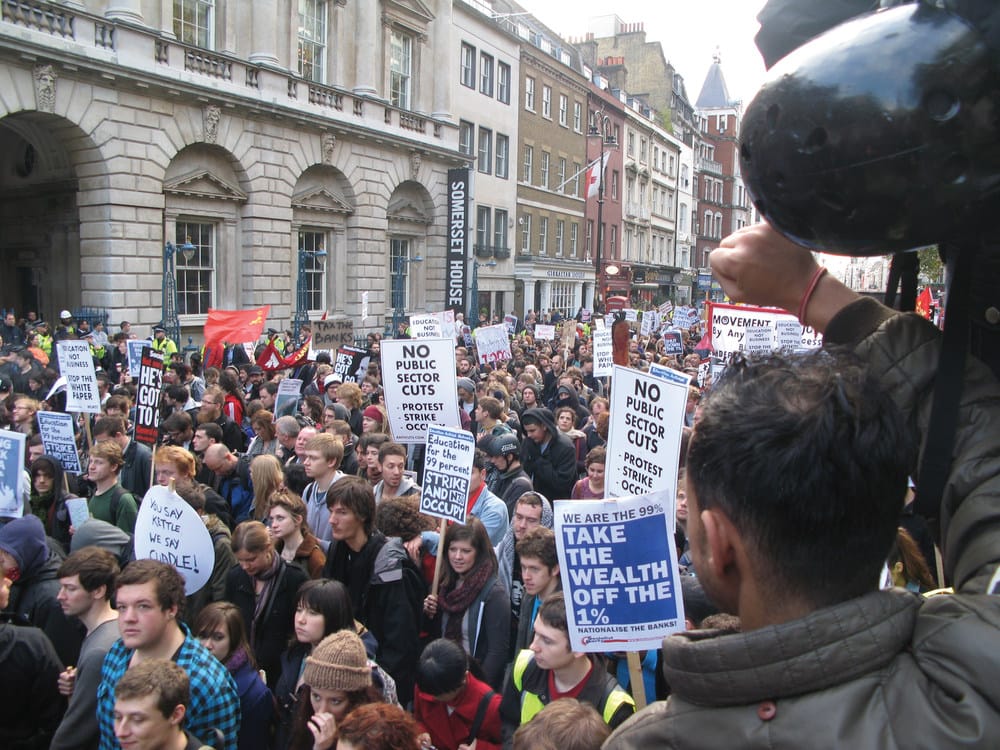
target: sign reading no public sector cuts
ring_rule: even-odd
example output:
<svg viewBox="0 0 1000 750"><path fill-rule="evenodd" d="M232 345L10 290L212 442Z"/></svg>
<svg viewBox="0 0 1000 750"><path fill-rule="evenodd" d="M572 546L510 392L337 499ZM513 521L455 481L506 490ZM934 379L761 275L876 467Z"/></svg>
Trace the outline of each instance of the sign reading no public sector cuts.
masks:
<svg viewBox="0 0 1000 750"><path fill-rule="evenodd" d="M446 339L402 340L382 340L381 355L385 403L392 435L397 442L409 444L425 443L430 425L457 427L461 426L457 394L457 381L453 341Z"/></svg>
<svg viewBox="0 0 1000 750"><path fill-rule="evenodd" d="M85 341L75 341L70 340L57 342L60 369L67 382L67 394L66 412L101 413L101 406L93 359L90 352L90 345Z"/></svg>
<svg viewBox="0 0 1000 750"><path fill-rule="evenodd" d="M428 428L425 452L425 468L420 497L420 511L428 515L462 524L466 523L469 491L475 448L475 439L467 430L433 425Z"/></svg>
<svg viewBox="0 0 1000 750"><path fill-rule="evenodd" d="M684 416L688 393L689 378L682 373L662 368L669 376L656 376L615 365L613 372L614 385L610 408L611 418L607 451L606 490L608 497L622 497L645 494L658 490L673 492L676 487L678 464Z"/></svg>
<svg viewBox="0 0 1000 750"><path fill-rule="evenodd" d="M563 587L567 602L567 617L571 650L584 652L629 651L659 648L664 636L684 629L684 613L674 540L668 521L674 514L674 494L665 491L614 501L555 501L554 527Z"/></svg>
<svg viewBox="0 0 1000 750"><path fill-rule="evenodd" d="M155 445L158 437L159 412L158 405L161 389L164 357L162 353L148 347L143 347L136 401L136 421L134 431L134 440L149 446Z"/></svg>
<svg viewBox="0 0 1000 750"><path fill-rule="evenodd" d="M72 415L67 413L44 411L38 411L36 416L45 453L58 459L63 469L68 472L80 474L82 470L75 440Z"/></svg>

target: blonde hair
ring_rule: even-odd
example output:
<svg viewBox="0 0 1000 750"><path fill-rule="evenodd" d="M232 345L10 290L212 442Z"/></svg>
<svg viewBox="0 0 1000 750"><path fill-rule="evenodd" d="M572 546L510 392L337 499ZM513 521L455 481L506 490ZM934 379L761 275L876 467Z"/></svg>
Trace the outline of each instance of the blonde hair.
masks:
<svg viewBox="0 0 1000 750"><path fill-rule="evenodd" d="M271 496L278 490L284 487L284 475L280 461L273 454L261 454L252 459L250 466L251 481L254 489L254 501L253 520L262 521L269 513Z"/></svg>

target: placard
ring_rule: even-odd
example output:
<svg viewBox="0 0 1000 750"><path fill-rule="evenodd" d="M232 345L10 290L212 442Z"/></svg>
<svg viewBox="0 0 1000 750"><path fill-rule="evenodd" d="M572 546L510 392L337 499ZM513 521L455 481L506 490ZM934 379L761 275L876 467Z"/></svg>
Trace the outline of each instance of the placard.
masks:
<svg viewBox="0 0 1000 750"><path fill-rule="evenodd" d="M478 356L479 364L489 364L494 365L511 359L511 353L508 334L504 324L489 326L483 326L476 329L474 335Z"/></svg>
<svg viewBox="0 0 1000 750"><path fill-rule="evenodd" d="M593 333L593 376L598 377L608 377L612 375L614 366L613 357L612 331L610 327L596 329Z"/></svg>
<svg viewBox="0 0 1000 750"><path fill-rule="evenodd" d="M640 330L640 335L648 336L659 330L659 319L658 312L653 310L645 310L642 315Z"/></svg>
<svg viewBox="0 0 1000 750"><path fill-rule="evenodd" d="M312 347L316 350L335 350L341 346L354 345L354 331L352 318L336 318L316 321L312 323L313 331Z"/></svg>
<svg viewBox="0 0 1000 750"><path fill-rule="evenodd" d="M794 351L802 346L803 325L794 319L780 319L775 322L776 338L777 347L782 350L787 351Z"/></svg>
<svg viewBox="0 0 1000 750"><path fill-rule="evenodd" d="M535 327L534 339L539 340L553 340L556 336L555 326L547 324L537 324Z"/></svg>
<svg viewBox="0 0 1000 750"><path fill-rule="evenodd" d="M686 628L674 539L667 520L674 515L674 493L663 491L615 501L556 501L554 505L554 527L563 588L566 599L570 649L581 652L630 651L660 648L663 637Z"/></svg>
<svg viewBox="0 0 1000 750"><path fill-rule="evenodd" d="M680 328L689 328L699 323L700 317L696 308L685 306L680 306L674 309L672 319L674 324Z"/></svg>
<svg viewBox="0 0 1000 750"><path fill-rule="evenodd" d="M588 323L591 321L592 315L592 310L588 308L581 308L580 313L580 318L581 322Z"/></svg>
<svg viewBox="0 0 1000 750"><path fill-rule="evenodd" d="M561 347L565 350L571 350L574 348L576 341L576 321L571 319L562 321L561 338Z"/></svg>
<svg viewBox="0 0 1000 750"><path fill-rule="evenodd" d="M100 395L98 389L94 364L88 341L72 340L56 341L60 369L67 382L67 394L66 412L101 413Z"/></svg>
<svg viewBox="0 0 1000 750"><path fill-rule="evenodd" d="M476 444L471 433L463 429L433 425L428 428L425 452L424 473L420 496L420 511L428 515L462 524L466 523L470 481Z"/></svg>
<svg viewBox="0 0 1000 750"><path fill-rule="evenodd" d="M136 518L134 534L134 546L137 559L152 559L167 563L176 568L185 581L185 593L189 596L203 587L213 571L215 556L212 538L201 516L179 495L162 485L154 485L145 494Z"/></svg>
<svg viewBox="0 0 1000 750"><path fill-rule="evenodd" d="M162 353L145 346L142 351L142 358L138 381L138 387L136 397L136 419L133 438L138 442L150 446L156 445L158 436L159 412L158 407L162 384L164 357Z"/></svg>
<svg viewBox="0 0 1000 750"><path fill-rule="evenodd" d="M129 366L129 373L132 378L138 378L142 357L142 352L145 347L153 348L153 341L149 339L144 340L130 339L126 341Z"/></svg>
<svg viewBox="0 0 1000 750"><path fill-rule="evenodd" d="M625 320L631 323L638 322L638 311L632 308L628 308L624 310Z"/></svg>
<svg viewBox="0 0 1000 750"><path fill-rule="evenodd" d="M66 507L70 517L70 523L76 529L78 529L91 518L88 501L86 498L73 497L65 499Z"/></svg>
<svg viewBox="0 0 1000 750"><path fill-rule="evenodd" d="M275 420L283 416L295 416L301 396L302 380L298 379L287 378L279 381L275 402L274 415Z"/></svg>
<svg viewBox="0 0 1000 750"><path fill-rule="evenodd" d="M437 339L444 338L442 330L442 324L440 318L434 314L422 314L410 316L410 334L413 339L422 339L433 338Z"/></svg>
<svg viewBox="0 0 1000 750"><path fill-rule="evenodd" d="M665 355L683 355L683 345L682 334L678 331L665 331L662 335L664 346L663 350Z"/></svg>
<svg viewBox="0 0 1000 750"><path fill-rule="evenodd" d="M52 456L58 460L65 471L77 474L83 473L75 440L72 414L47 411L38 411L36 415L45 453Z"/></svg>
<svg viewBox="0 0 1000 750"><path fill-rule="evenodd" d="M334 372L340 375L344 382L362 382L371 357L366 350L352 346L342 346L337 349L333 362Z"/></svg>
<svg viewBox="0 0 1000 750"><path fill-rule="evenodd" d="M748 329L768 328L771 336L772 348L776 347L778 321L788 321L786 330L791 330L791 323L799 324L795 316L780 309L719 303L714 303L710 305L709 316L713 347L717 355L728 363L736 352L744 350ZM810 327L801 327L800 343L792 349L808 349L817 348L822 345L822 336Z"/></svg>
<svg viewBox="0 0 1000 750"><path fill-rule="evenodd" d="M17 432L2 430L0 434L0 516L8 518L22 517L24 508L24 501L26 474L24 468L27 435Z"/></svg>
<svg viewBox="0 0 1000 750"><path fill-rule="evenodd" d="M768 327L750 327L746 329L743 350L748 355L767 355L773 350L774 346L775 329Z"/></svg>
<svg viewBox="0 0 1000 750"><path fill-rule="evenodd" d="M514 336L517 330L518 321L519 321L518 317L509 314L504 316L504 325L509 336Z"/></svg>
<svg viewBox="0 0 1000 750"><path fill-rule="evenodd" d="M429 426L460 427L454 341L449 339L428 339L417 341L401 339L381 341L381 358L385 405L393 438L398 442L408 444L425 444Z"/></svg>
<svg viewBox="0 0 1000 750"><path fill-rule="evenodd" d="M658 310L662 319L666 319L670 315L673 310L673 306L672 302L668 300L664 302L659 306Z"/></svg>
<svg viewBox="0 0 1000 750"><path fill-rule="evenodd" d="M456 327L455 314L454 310L450 309L433 314L441 321L441 337L454 339L457 334Z"/></svg>
<svg viewBox="0 0 1000 750"><path fill-rule="evenodd" d="M621 497L646 494L659 490L673 492L676 486L679 455L688 392L689 378L684 374L665 368L661 376L646 374L630 368L615 366L613 371L614 387L611 394L609 435L607 448L606 491L608 497Z"/></svg>

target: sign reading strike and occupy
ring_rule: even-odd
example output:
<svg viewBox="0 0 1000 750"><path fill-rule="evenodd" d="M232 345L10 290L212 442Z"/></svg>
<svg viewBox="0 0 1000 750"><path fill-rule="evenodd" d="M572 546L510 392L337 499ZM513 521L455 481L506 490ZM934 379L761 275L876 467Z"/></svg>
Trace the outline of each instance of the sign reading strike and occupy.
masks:
<svg viewBox="0 0 1000 750"><path fill-rule="evenodd" d="M0 434L0 515L9 518L20 517L23 513L23 497L25 478L24 464L27 435L17 432L2 430Z"/></svg>
<svg viewBox="0 0 1000 750"><path fill-rule="evenodd" d="M556 334L555 326L547 324L537 324L535 327L535 331L534 338L537 340L552 340L555 338Z"/></svg>
<svg viewBox="0 0 1000 750"><path fill-rule="evenodd" d="M682 336L679 331L665 331L662 336L664 344L664 353L668 355L678 355L683 354L683 345Z"/></svg>
<svg viewBox="0 0 1000 750"><path fill-rule="evenodd" d="M613 358L613 354L612 331L610 327L595 329L593 333L593 375L596 377L607 377L612 375L614 365Z"/></svg>
<svg viewBox="0 0 1000 750"><path fill-rule="evenodd" d="M480 364L495 364L506 361L512 358L509 342L509 338L506 327L502 324L491 326L483 326L475 329L474 337Z"/></svg>
<svg viewBox="0 0 1000 750"><path fill-rule="evenodd" d="M817 348L822 345L822 336L809 327L802 327L794 315L775 308L769 308L717 303L710 306L709 321L711 326L712 344L718 356L728 363L736 352L747 351L747 344L759 349L762 334L755 333L753 343L748 338L748 330L767 328L771 339L770 350L777 348L806 349ZM793 323L799 327L800 335L797 345L790 346L789 336ZM780 321L787 321L782 324L783 340L779 340L778 325Z"/></svg>
<svg viewBox="0 0 1000 750"><path fill-rule="evenodd" d="M425 470L420 496L420 511L428 515L462 524L466 523L470 481L475 450L475 438L465 429L433 425L428 428L425 452Z"/></svg>
<svg viewBox="0 0 1000 750"><path fill-rule="evenodd" d="M287 378L282 380L278 384L278 390L276 396L274 410L274 416L275 420L283 416L295 416L299 401L301 397L302 380L298 379Z"/></svg>
<svg viewBox="0 0 1000 750"><path fill-rule="evenodd" d="M414 339L443 338L441 319L436 314L423 314L410 316L410 336Z"/></svg>
<svg viewBox="0 0 1000 750"><path fill-rule="evenodd" d="M152 340L139 340L131 339L126 342L129 367L129 375L133 378L138 378L142 357L142 352L144 348L148 347L152 348L153 343Z"/></svg>
<svg viewBox="0 0 1000 750"><path fill-rule="evenodd" d="M58 460L65 471L78 474L83 473L75 440L72 414L47 411L38 411L36 416L45 453L54 457Z"/></svg>
<svg viewBox="0 0 1000 750"><path fill-rule="evenodd" d="M150 488L144 496L136 520L134 534L134 546L137 559L153 559L173 565L185 580L185 594L190 595L201 589L208 580L213 570L215 559L212 538L204 522L192 506L167 487L157 485Z"/></svg>
<svg viewBox="0 0 1000 750"><path fill-rule="evenodd" d="M381 355L385 403L393 439L401 443L420 444L425 443L429 427L433 425L456 427L461 425L458 402L454 342L448 339L428 339L419 341L407 340L382 340Z"/></svg>
<svg viewBox="0 0 1000 750"><path fill-rule="evenodd" d="M143 350L136 397L136 419L133 438L138 442L151 446L156 444L158 436L159 413L158 404L161 390L164 359L163 354L145 346Z"/></svg>
<svg viewBox="0 0 1000 750"><path fill-rule="evenodd" d="M668 521L673 515L673 493L664 491L615 501L556 501L555 506L555 533L563 587L566 599L570 649L584 652L629 651L659 648L665 636L684 629L685 621L673 534Z"/></svg>
<svg viewBox="0 0 1000 750"><path fill-rule="evenodd" d="M367 351L353 346L341 346L337 349L333 362L334 372L340 375L344 382L360 382L364 377L370 357Z"/></svg>
<svg viewBox="0 0 1000 750"><path fill-rule="evenodd" d="M98 389L94 364L87 341L75 341L56 341L60 369L67 382L67 394L66 412L101 413L100 395Z"/></svg>
<svg viewBox="0 0 1000 750"><path fill-rule="evenodd" d="M611 419L607 449L606 492L608 497L621 497L646 494L654 490L675 490L685 407L687 402L689 378L684 374L664 368L669 375L659 377L616 365L613 372L614 387L612 391Z"/></svg>
<svg viewBox="0 0 1000 750"><path fill-rule="evenodd" d="M313 330L312 346L317 350L334 350L341 346L354 345L354 332L353 321L349 318L338 318L317 321L312 324Z"/></svg>
<svg viewBox="0 0 1000 750"><path fill-rule="evenodd" d="M448 213L448 225L446 267L446 308L456 312L464 311L467 306L467 278L468 209L470 190L468 168L448 169L447 209Z"/></svg>

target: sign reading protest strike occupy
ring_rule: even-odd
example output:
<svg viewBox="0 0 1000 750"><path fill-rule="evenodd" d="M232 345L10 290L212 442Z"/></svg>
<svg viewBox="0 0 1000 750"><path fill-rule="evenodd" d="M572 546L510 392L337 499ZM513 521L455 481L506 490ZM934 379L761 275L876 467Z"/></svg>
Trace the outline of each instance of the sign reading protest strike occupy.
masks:
<svg viewBox="0 0 1000 750"><path fill-rule="evenodd" d="M73 425L73 415L65 413L46 411L38 411L36 416L45 453L54 457L58 460L65 471L78 474L82 473L81 465L75 440Z"/></svg>
<svg viewBox="0 0 1000 750"><path fill-rule="evenodd" d="M185 580L185 594L190 595L198 591L206 584L213 570L215 559L212 538L204 522L192 506L167 487L157 485L150 488L144 496L136 520L134 534L134 546L137 559L153 559L173 565Z"/></svg>
<svg viewBox="0 0 1000 750"><path fill-rule="evenodd" d="M441 320L436 314L423 314L421 315L412 315L410 318L410 334L413 339L443 338Z"/></svg>
<svg viewBox="0 0 1000 750"><path fill-rule="evenodd" d="M748 351L747 346L754 350L760 350L762 333L756 332L748 339L748 330L768 328L771 341L770 348L812 349L822 346L822 336L811 328L801 326L795 316L780 309L716 303L710 306L709 317L713 347L717 355L728 363L738 351ZM799 327L800 335L797 345L790 346L789 333L793 323ZM779 340L778 325L781 320L783 333Z"/></svg>
<svg viewBox="0 0 1000 750"><path fill-rule="evenodd" d="M593 375L596 377L607 377L612 375L614 365L613 358L613 352L612 331L610 327L595 329L593 333Z"/></svg>
<svg viewBox="0 0 1000 750"><path fill-rule="evenodd" d="M317 350L334 350L341 346L354 345L354 334L353 321L349 318L334 319L320 320L312 323L313 331L312 346Z"/></svg>
<svg viewBox="0 0 1000 750"><path fill-rule="evenodd" d="M152 340L143 340L129 339L126 343L129 367L129 375L133 378L139 377L139 371L141 366L142 354L143 349L147 347L151 348L153 344Z"/></svg>
<svg viewBox="0 0 1000 750"><path fill-rule="evenodd" d="M136 419L134 431L134 438L137 442L152 446L156 444L158 436L159 412L158 406L162 381L164 359L163 354L145 346L142 352L142 357L136 401Z"/></svg>
<svg viewBox="0 0 1000 750"><path fill-rule="evenodd" d="M489 326L482 326L474 330L474 336L480 364L488 364L492 365L509 360L512 356L509 343L509 337L506 328L503 324Z"/></svg>
<svg viewBox="0 0 1000 750"><path fill-rule="evenodd" d="M67 382L67 394L66 412L101 413L100 396L97 385L94 364L87 341L68 341L56 341L60 369Z"/></svg>
<svg viewBox="0 0 1000 750"><path fill-rule="evenodd" d="M629 651L659 648L665 635L685 629L684 613L674 540L668 521L673 515L673 493L664 491L615 501L556 501L554 525L562 582L566 598L570 649L583 652Z"/></svg>
<svg viewBox="0 0 1000 750"><path fill-rule="evenodd" d="M420 497L420 511L428 515L462 524L466 523L470 480L475 450L475 439L469 431L458 428L433 425L428 428L425 452L425 468Z"/></svg>
<svg viewBox="0 0 1000 750"><path fill-rule="evenodd" d="M275 420L283 416L295 416L299 401L301 397L302 380L298 379L287 378L282 380L278 384L278 391L276 395L274 411L274 416Z"/></svg>
<svg viewBox="0 0 1000 750"><path fill-rule="evenodd" d="M689 379L685 374L663 368L669 375L659 377L616 365L613 372L614 387L612 391L611 417L607 450L606 493L608 497L621 497L646 494L656 490L675 491L679 456L685 408L687 402Z"/></svg>
<svg viewBox="0 0 1000 750"><path fill-rule="evenodd" d="M0 434L0 515L7 518L21 517L23 513L23 497L25 477L24 464L27 435L17 432L2 430Z"/></svg>
<svg viewBox="0 0 1000 750"><path fill-rule="evenodd" d="M470 193L469 178L469 168L448 169L448 196L447 200L448 220L448 232L446 264L446 308L456 312L463 312L467 306L467 282L468 205Z"/></svg>
<svg viewBox="0 0 1000 750"><path fill-rule="evenodd" d="M392 435L397 442L411 444L425 443L430 425L457 427L461 425L457 395L457 381L454 342L448 339L427 339L418 341L408 340L383 340L381 344L381 357L385 403Z"/></svg>
<svg viewBox="0 0 1000 750"><path fill-rule="evenodd" d="M367 369L368 362L370 358L366 350L351 346L342 346L337 349L333 364L335 373L339 374L344 382L360 382L363 378L364 373Z"/></svg>

